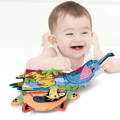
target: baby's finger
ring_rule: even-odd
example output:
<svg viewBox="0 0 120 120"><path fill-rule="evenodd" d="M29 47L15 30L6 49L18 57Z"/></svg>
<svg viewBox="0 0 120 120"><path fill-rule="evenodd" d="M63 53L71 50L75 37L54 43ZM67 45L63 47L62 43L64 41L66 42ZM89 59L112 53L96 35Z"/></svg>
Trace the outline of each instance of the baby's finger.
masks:
<svg viewBox="0 0 120 120"><path fill-rule="evenodd" d="M101 67L105 67L106 65L106 63L102 63L101 66Z"/></svg>
<svg viewBox="0 0 120 120"><path fill-rule="evenodd" d="M105 63L104 63L100 65L102 66L100 67L102 67L104 71L107 71L108 67L109 66Z"/></svg>

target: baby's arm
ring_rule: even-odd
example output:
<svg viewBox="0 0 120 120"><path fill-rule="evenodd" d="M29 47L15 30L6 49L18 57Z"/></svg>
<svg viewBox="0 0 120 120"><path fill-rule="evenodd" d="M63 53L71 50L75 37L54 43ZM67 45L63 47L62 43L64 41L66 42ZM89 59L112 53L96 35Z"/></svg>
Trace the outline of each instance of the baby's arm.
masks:
<svg viewBox="0 0 120 120"><path fill-rule="evenodd" d="M120 58L112 57L111 57L107 59L102 65L105 71L105 72L110 73L120 73Z"/></svg>
<svg viewBox="0 0 120 120"><path fill-rule="evenodd" d="M54 69L61 70L66 71L64 70L69 70L71 68L71 64L69 59L65 57L61 56L57 56L55 50L52 48L46 48L48 49L44 49L43 53L39 56L33 58L28 61L26 65L26 69L30 69L34 70L32 69L36 70L38 69L45 70Z"/></svg>
<svg viewBox="0 0 120 120"><path fill-rule="evenodd" d="M43 50L41 55L39 56L34 57L27 61L26 66L27 69L51 69L52 67L51 63L52 63L51 59L52 57L56 57L57 56L56 51L52 48L48 48L48 47L50 44L48 40L48 37L49 33L45 33L42 37L42 44Z"/></svg>
<svg viewBox="0 0 120 120"><path fill-rule="evenodd" d="M44 49L41 55L34 57L27 61L26 65L26 69L51 69L51 62L52 64L51 59L52 57L56 57L56 51L55 53L54 49L50 48L46 49Z"/></svg>

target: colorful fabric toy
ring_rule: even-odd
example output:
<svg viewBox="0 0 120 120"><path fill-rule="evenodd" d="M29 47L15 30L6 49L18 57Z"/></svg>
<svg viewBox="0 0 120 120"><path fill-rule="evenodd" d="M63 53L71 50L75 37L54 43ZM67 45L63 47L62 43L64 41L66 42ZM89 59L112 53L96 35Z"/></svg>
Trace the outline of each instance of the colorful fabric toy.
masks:
<svg viewBox="0 0 120 120"><path fill-rule="evenodd" d="M67 101L73 100L77 100L79 97L79 95L71 90L75 90L86 87L92 79L102 71L101 63L103 62L109 57L115 55L112 53L108 53L108 54L98 61L96 60L91 60L89 61L81 67L76 70L69 73L65 73L59 70L29 70L27 69L24 74L17 77L15 78L20 79L24 79L22 80L24 81L11 84L9 85L12 86L14 88L16 88L21 91L21 94L13 100L11 104L14 106L16 106L22 104L22 110L23 112L36 111L44 111L59 110L63 111L66 109L67 105Z"/></svg>

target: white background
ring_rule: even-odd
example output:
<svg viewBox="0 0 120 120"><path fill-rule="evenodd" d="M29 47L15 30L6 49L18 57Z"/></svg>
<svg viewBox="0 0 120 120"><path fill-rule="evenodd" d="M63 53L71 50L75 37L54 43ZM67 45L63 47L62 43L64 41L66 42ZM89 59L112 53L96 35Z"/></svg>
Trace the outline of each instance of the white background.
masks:
<svg viewBox="0 0 120 120"><path fill-rule="evenodd" d="M19 94L16 90L9 87L10 83L16 82L15 76L22 74L25 69L26 61L32 57L40 54L42 50L41 43L41 35L48 31L47 21L50 11L59 3L58 0L48 0L42 1L37 0L33 2L33 0L19 1L15 2L15 0L7 1L6 2L0 1L0 68L1 66L0 73L1 76L0 81L0 118L4 119L19 120L38 119L45 120L50 119L48 120L75 119L79 119L86 120L90 119L95 120L107 119L112 120L120 120L120 74L102 74L92 81L90 85L86 88L79 91L81 97L80 99L69 104L67 110L64 112L58 112L60 111L53 112L41 113L37 112L23 113L22 114L21 107L22 106L13 108L10 104L11 100ZM114 0L99 1L95 0L87 2L87 0L81 2L79 2L83 5L90 11L93 21L93 30L97 33L103 50L106 53L111 51L115 53L116 57L120 57L120 34L119 30L120 26L120 4L119 0L113 1Z"/></svg>

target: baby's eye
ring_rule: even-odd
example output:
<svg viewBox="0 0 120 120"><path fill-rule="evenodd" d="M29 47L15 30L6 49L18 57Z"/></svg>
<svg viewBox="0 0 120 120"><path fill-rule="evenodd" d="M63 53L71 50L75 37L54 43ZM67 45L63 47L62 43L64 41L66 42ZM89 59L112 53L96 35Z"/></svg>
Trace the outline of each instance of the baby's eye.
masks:
<svg viewBox="0 0 120 120"><path fill-rule="evenodd" d="M88 32L83 32L80 34L88 34Z"/></svg>
<svg viewBox="0 0 120 120"><path fill-rule="evenodd" d="M68 34L64 34L67 35L73 35L73 33L66 33Z"/></svg>

